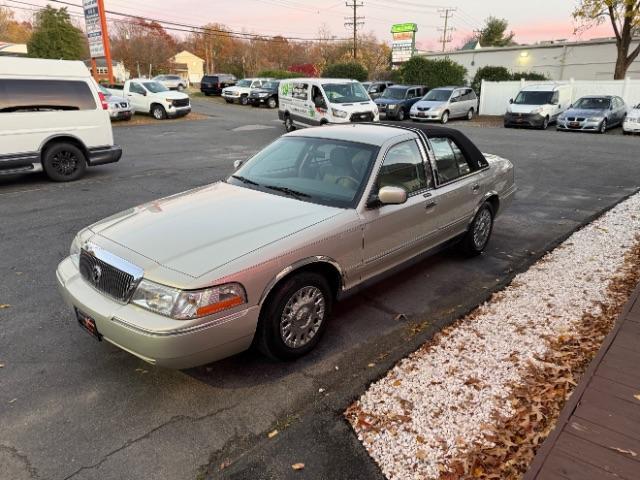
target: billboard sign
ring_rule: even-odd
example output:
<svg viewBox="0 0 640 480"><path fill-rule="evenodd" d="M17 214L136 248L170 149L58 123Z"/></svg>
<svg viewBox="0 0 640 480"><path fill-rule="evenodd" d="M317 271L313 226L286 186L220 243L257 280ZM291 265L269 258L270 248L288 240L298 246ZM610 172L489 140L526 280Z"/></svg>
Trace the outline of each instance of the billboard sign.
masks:
<svg viewBox="0 0 640 480"><path fill-rule="evenodd" d="M415 52L415 35L417 31L417 24L413 23L394 24L391 28L391 31L393 39L392 44L392 63L400 63L405 62L413 56Z"/></svg>
<svg viewBox="0 0 640 480"><path fill-rule="evenodd" d="M98 0L83 0L83 5L86 29L91 58L105 57L105 53L102 35L102 29L99 9L98 4Z"/></svg>

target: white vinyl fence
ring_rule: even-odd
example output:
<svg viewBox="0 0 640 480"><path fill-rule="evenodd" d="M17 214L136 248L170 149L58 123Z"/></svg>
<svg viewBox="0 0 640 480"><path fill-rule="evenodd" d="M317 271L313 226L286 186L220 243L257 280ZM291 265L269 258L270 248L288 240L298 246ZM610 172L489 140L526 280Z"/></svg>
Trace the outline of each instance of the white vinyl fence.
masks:
<svg viewBox="0 0 640 480"><path fill-rule="evenodd" d="M511 98L515 98L518 92L525 86L547 84L554 84L558 85L565 84L571 85L571 103L582 96L589 95L616 95L622 97L630 107L640 103L640 80L627 79L623 80L605 80L601 81L595 80L578 81L574 80L566 81L526 81L482 82L480 100L479 113L483 115L504 115Z"/></svg>

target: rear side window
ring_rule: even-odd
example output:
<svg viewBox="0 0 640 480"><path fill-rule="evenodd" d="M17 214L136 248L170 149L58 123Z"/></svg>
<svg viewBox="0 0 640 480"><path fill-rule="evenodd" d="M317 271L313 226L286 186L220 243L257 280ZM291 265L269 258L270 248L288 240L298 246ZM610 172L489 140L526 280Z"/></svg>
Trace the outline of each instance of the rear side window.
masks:
<svg viewBox="0 0 640 480"><path fill-rule="evenodd" d="M88 84L82 81L50 80L4 79L0 79L0 113L32 111L54 111L65 110L72 111L96 109L96 104L91 90Z"/></svg>
<svg viewBox="0 0 640 480"><path fill-rule="evenodd" d="M456 179L471 172L471 168L467 160L461 150L453 140L445 137L430 137L430 141L434 154L436 162L437 177L440 185Z"/></svg>

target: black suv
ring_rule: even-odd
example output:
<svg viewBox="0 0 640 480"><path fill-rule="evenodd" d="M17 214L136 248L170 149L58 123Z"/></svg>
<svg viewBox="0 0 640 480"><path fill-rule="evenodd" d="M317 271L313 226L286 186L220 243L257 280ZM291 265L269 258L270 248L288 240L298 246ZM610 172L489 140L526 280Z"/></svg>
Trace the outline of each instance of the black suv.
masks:
<svg viewBox="0 0 640 480"><path fill-rule="evenodd" d="M418 101L428 92L428 88L424 86L410 85L394 85L387 88L381 96L374 101L378 107L380 114L384 114L386 119L396 119L401 121L408 117L412 105Z"/></svg>
<svg viewBox="0 0 640 480"><path fill-rule="evenodd" d="M207 96L212 95L220 95L223 89L227 87L233 86L236 84L237 80L235 76L230 74L213 74L209 75L204 75L200 83L200 91Z"/></svg>
<svg viewBox="0 0 640 480"><path fill-rule="evenodd" d="M280 81L278 80L273 80L263 84L262 88L253 89L251 90L248 101L254 107L258 107L262 105L266 105L270 108L278 108L278 93Z"/></svg>
<svg viewBox="0 0 640 480"><path fill-rule="evenodd" d="M366 82L368 85L365 87L371 99L374 100L382 95L387 88L394 85L394 83L389 81L373 81L371 82Z"/></svg>

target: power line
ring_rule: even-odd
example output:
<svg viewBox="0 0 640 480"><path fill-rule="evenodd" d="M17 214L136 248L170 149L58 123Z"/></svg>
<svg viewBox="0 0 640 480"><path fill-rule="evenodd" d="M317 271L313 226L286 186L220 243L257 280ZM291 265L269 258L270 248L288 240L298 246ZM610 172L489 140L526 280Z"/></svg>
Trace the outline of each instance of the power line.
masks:
<svg viewBox="0 0 640 480"><path fill-rule="evenodd" d="M352 0L352 3L345 2L347 7L353 8L353 15L352 19L346 18L349 21L345 23L345 27L352 27L353 31L353 57L355 61L357 58L357 31L359 27L364 25L364 17L358 16L357 9L364 6L364 2L358 2L358 0Z"/></svg>
<svg viewBox="0 0 640 480"><path fill-rule="evenodd" d="M437 9L441 16L444 20L444 28L438 30L444 32L441 39L442 45L442 52L446 52L446 45L452 41L452 38L449 34L449 32L455 30L455 28L449 26L449 21L453 14L457 9L448 7L446 8Z"/></svg>

